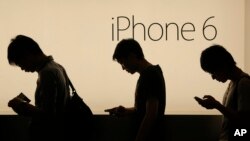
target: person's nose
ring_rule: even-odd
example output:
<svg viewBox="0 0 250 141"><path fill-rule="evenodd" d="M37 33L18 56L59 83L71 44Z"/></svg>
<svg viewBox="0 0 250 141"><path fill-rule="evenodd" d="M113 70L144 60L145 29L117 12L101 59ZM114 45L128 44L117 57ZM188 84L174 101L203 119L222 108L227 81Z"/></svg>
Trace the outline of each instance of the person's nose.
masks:
<svg viewBox="0 0 250 141"><path fill-rule="evenodd" d="M25 71L25 68L22 66L20 66L20 69L23 71Z"/></svg>
<svg viewBox="0 0 250 141"><path fill-rule="evenodd" d="M212 74L211 76L214 81L215 77L215 76Z"/></svg>

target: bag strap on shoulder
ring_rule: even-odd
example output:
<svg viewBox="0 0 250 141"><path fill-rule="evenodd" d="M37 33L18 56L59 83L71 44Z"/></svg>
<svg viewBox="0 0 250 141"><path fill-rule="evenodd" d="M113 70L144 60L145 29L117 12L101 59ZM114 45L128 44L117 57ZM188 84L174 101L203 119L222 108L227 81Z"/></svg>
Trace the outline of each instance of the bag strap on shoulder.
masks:
<svg viewBox="0 0 250 141"><path fill-rule="evenodd" d="M73 85L70 79L67 74L66 70L64 68L63 70L64 74L68 82L71 89L73 93L76 93L75 87Z"/></svg>
<svg viewBox="0 0 250 141"><path fill-rule="evenodd" d="M72 92L76 92L76 91L70 79L68 78L68 81L71 88L72 90ZM68 76L67 76L68 77Z"/></svg>

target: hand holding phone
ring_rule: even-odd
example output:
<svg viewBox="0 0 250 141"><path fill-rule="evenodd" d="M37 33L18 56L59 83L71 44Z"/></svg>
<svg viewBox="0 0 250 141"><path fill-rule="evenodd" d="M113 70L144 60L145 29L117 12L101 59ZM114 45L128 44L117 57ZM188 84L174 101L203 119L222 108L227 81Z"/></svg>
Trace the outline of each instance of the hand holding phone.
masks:
<svg viewBox="0 0 250 141"><path fill-rule="evenodd" d="M200 98L196 96L194 98L200 105L204 106L204 99Z"/></svg>
<svg viewBox="0 0 250 141"><path fill-rule="evenodd" d="M121 106L117 106L119 107L115 107L110 109L103 110L106 112L109 112L110 115L116 116L120 116L124 114L125 112L125 107Z"/></svg>
<svg viewBox="0 0 250 141"><path fill-rule="evenodd" d="M29 103L31 100L26 96L22 93L21 93L8 102L8 106L14 108L12 109L17 109L20 105L22 103Z"/></svg>
<svg viewBox="0 0 250 141"><path fill-rule="evenodd" d="M208 109L212 109L217 108L222 105L219 103L221 102L218 102L215 98L210 95L205 95L203 98L203 99L196 96L194 98L200 105Z"/></svg>

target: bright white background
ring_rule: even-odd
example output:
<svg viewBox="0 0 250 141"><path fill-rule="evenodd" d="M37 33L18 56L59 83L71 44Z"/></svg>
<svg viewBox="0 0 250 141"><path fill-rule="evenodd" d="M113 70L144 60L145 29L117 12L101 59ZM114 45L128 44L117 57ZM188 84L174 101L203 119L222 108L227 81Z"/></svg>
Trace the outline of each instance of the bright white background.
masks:
<svg viewBox="0 0 250 141"><path fill-rule="evenodd" d="M144 51L145 56L152 64L160 64L163 70L166 82L167 101L165 114L220 114L214 110L209 111L199 106L193 98L195 96L202 96L206 94L210 94L220 101L221 100L228 83L223 84L211 79L209 75L201 70L199 62L200 53L207 47L215 43L223 45L231 52L239 67L244 70L245 26L245 0L142 0L138 1L132 0L121 1L113 0L93 0L89 1L85 0L45 0L41 1L27 0L0 0L0 91L0 114L14 114L11 109L7 107L7 102L21 92L25 93L34 102L34 93L36 85L37 73L24 73L20 68L9 65L7 59L7 47L11 39L18 34L23 34L31 37L36 41L47 55L52 55L56 61L65 67L70 77L78 92L95 114L106 114L102 110L115 106L122 105L130 107L133 106L136 81L139 76L138 74L132 75L122 70L121 66L112 60L113 51L118 41L112 41L112 23L116 27L116 17L121 16L127 16L131 21L134 14L135 23L142 23L147 27L153 23L158 23L162 25L164 29L164 34L162 39L158 41L152 41L147 37L146 41L143 40L143 31L138 27L135 32L135 39L139 41ZM186 41L180 36L178 41L176 30L168 30L168 40L164 39L166 35L165 28L166 23L175 23L180 27L187 22L192 23L195 27L195 32L185 33L186 38L193 38L193 41ZM203 36L202 29L204 22L211 16L216 17L209 20L208 23L215 26L217 30L217 37L211 41L206 40ZM120 33L120 39L132 37L132 27L127 30ZM156 37L160 35L159 28L156 27L151 30L152 37ZM211 28L206 33L210 38L214 33ZM127 21L123 20L121 26L126 26Z"/></svg>

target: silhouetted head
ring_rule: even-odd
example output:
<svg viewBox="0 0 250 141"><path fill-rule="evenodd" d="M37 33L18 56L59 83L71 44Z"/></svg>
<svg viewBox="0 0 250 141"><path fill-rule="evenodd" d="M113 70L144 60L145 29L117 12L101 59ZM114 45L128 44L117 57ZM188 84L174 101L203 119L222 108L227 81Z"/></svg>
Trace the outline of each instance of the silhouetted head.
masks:
<svg viewBox="0 0 250 141"><path fill-rule="evenodd" d="M113 60L119 61L122 58L127 58L131 53L135 54L138 59L144 59L144 55L142 49L140 45L136 40L132 39L124 39L120 41L117 45L115 51L113 55Z"/></svg>
<svg viewBox="0 0 250 141"><path fill-rule="evenodd" d="M138 61L143 60L144 60L144 55L142 49L140 45L136 40L132 39L122 39L117 45L114 52L113 56L113 60L114 60L121 64L123 69L124 69L127 71L132 74L136 72L138 68L137 63Z"/></svg>
<svg viewBox="0 0 250 141"><path fill-rule="evenodd" d="M226 78L227 75L232 72L232 70L236 67L236 63L233 58L232 56L223 46L219 45L213 45L202 51L200 59L201 68L206 72L210 73L212 76L212 78L222 82L224 82L229 78Z"/></svg>
<svg viewBox="0 0 250 141"><path fill-rule="evenodd" d="M14 65L20 66L22 70L34 72L35 66L34 62L37 56L45 56L43 52L35 41L29 37L22 35L17 35L13 40L12 38L11 42L8 47L8 58L9 64Z"/></svg>

